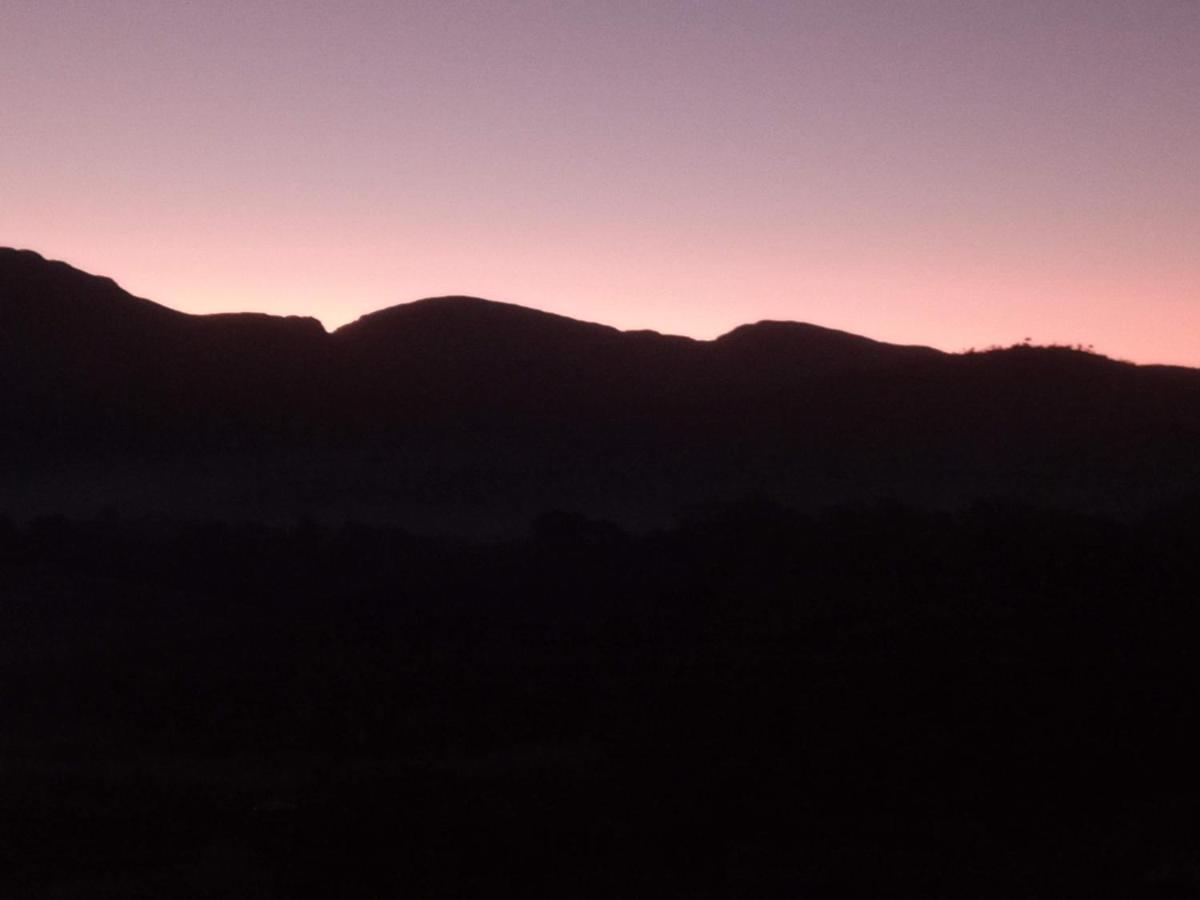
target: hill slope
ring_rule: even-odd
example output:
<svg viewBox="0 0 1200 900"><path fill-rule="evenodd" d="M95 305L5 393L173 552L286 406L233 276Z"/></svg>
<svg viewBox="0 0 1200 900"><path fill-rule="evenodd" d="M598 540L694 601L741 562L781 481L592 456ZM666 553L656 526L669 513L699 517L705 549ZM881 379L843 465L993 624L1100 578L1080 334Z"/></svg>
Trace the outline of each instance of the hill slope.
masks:
<svg viewBox="0 0 1200 900"><path fill-rule="evenodd" d="M54 511L86 512L105 507L182 516L377 518L459 530L512 529L547 508L569 508L641 525L664 520L691 504L760 495L804 507L890 497L923 504L954 504L989 495L1074 508L1132 511L1200 489L1200 371L1131 365L1068 349L1022 347L982 354L950 355L925 347L901 347L803 323L765 322L740 327L714 341L618 330L526 308L463 297L432 298L381 310L329 334L313 319L252 314L192 316L131 296L114 283L26 251L0 250L0 410L9 436L0 452L0 512L23 515Z"/></svg>

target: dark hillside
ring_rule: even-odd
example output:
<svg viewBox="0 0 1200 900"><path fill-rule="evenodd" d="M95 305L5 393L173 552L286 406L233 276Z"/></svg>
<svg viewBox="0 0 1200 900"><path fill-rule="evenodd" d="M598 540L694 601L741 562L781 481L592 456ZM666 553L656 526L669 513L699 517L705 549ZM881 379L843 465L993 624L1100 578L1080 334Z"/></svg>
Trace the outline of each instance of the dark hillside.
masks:
<svg viewBox="0 0 1200 900"><path fill-rule="evenodd" d="M1200 896L1194 637L1200 624L1200 371L1123 363L1074 348L1025 346L962 355L887 344L806 324L761 322L709 341L619 330L482 299L437 298L381 310L329 335L315 320L254 315L188 316L131 296L112 283L26 252L0 251L0 820L0 897L47 898L540 897L1108 898Z"/></svg>
<svg viewBox="0 0 1200 900"><path fill-rule="evenodd" d="M1200 371L1121 363L1075 349L1029 347L960 355L893 345L803 323L759 322L710 341L615 329L479 298L438 297L381 310L329 334L315 320L250 314L191 317L127 294L113 283L24 251L0 251L0 412L10 424L0 506L19 516L66 509L85 514L110 506L134 512L334 521L355 517L472 532L509 532L542 509L559 508L606 516L636 526L662 522L691 504L761 495L809 509L832 503L894 498L920 504L953 506L983 495L1079 509L1132 513L1200 488Z"/></svg>

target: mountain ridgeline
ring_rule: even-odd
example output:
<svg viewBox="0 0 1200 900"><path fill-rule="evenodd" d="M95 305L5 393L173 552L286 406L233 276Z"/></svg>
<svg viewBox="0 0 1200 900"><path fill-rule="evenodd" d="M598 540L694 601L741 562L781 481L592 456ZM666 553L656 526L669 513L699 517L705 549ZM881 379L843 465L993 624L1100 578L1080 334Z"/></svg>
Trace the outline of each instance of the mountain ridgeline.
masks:
<svg viewBox="0 0 1200 900"><path fill-rule="evenodd" d="M114 283L26 251L1 249L0 254L0 409L7 435L0 456L0 511L19 516L59 512L86 514L106 508L184 518L379 520L474 533L520 528L542 511L563 508L637 527L662 523L694 505L759 497L803 508L888 499L929 506L953 506L984 496L1087 511L1134 512L1200 491L1200 370L1135 365L1067 348L1018 347L984 353L948 354L926 347L893 345L807 324L768 321L742 326L713 341L620 330L507 304L463 297L428 298L376 312L328 334L316 319L255 314L188 315L130 295Z"/></svg>

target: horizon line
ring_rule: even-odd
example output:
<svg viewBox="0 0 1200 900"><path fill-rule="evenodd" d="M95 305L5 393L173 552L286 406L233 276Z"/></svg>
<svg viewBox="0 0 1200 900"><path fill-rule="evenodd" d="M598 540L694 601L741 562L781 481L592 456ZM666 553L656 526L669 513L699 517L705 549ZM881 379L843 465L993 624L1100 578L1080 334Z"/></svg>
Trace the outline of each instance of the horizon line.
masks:
<svg viewBox="0 0 1200 900"><path fill-rule="evenodd" d="M742 322L710 338L647 327L626 328L507 300L499 300L474 294L450 293L422 296L374 309L330 327L321 316L303 313L275 313L252 309L236 309L190 312L132 292L111 275L95 273L64 259L54 258L32 248L0 244L0 252L31 256L51 266L62 266L89 278L110 283L127 296L145 303L149 303L176 314L196 318L223 316L263 316L268 318L309 320L317 324L326 335L333 335L346 328L386 312L429 302L459 300L512 308L567 321L609 329L622 334L653 334L669 339L687 340L697 343L714 343L748 327L790 325L815 329L822 332L847 336L895 347L929 349L948 356L960 356L1024 348L1070 350L1096 356L1129 365L1200 370L1200 366L1165 362L1141 362L1110 355L1090 344L1053 342L1043 343L1027 337L1020 341L965 347L958 350L949 350L930 343L902 343L884 340L848 330L797 319L766 318Z"/></svg>

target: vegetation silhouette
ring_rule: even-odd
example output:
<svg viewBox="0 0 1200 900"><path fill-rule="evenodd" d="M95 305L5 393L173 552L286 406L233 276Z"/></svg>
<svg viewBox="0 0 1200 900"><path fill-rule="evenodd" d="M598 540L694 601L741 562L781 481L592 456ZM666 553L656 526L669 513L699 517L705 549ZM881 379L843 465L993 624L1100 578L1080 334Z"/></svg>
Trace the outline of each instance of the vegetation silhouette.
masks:
<svg viewBox="0 0 1200 900"><path fill-rule="evenodd" d="M51 518L0 527L4 662L3 889L12 896L134 896L156 888L173 896L491 896L499 883L531 896L760 896L764 890L814 896L1169 896L1168 889L1194 892L1196 709L1200 502L1194 498L1131 521L987 501L950 513L889 504L834 508L812 516L761 499L690 509L673 528L639 535L568 512L539 516L528 537L489 543L420 536L395 527L306 523L284 527L218 522L175 527L112 513L89 520Z"/></svg>

